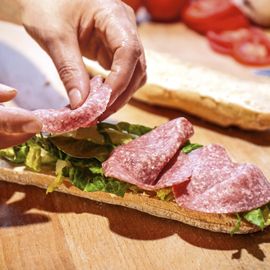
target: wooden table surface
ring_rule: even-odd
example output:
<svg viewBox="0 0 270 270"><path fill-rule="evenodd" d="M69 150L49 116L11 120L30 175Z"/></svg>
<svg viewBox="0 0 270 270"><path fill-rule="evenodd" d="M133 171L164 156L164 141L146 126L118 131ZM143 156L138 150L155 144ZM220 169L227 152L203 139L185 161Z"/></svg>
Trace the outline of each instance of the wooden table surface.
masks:
<svg viewBox="0 0 270 270"><path fill-rule="evenodd" d="M67 195L55 193L46 196L44 190L0 182L0 269L101 269L167 269L270 269L270 231L244 236L230 236L206 231L173 221L154 217L137 211L115 206L106 205ZM20 28L2 23L0 27L0 81L18 87L21 93L15 103L33 109L39 101L39 106L48 105L56 107L62 105L63 89L49 59ZM113 116L117 119L152 126L158 125L179 116L187 116L195 127L195 134L192 141L204 144L211 143L219 143L224 145L236 160L256 163L270 180L270 132L263 133L242 131L235 128L225 129L207 123L178 111L148 106L138 102L132 101Z"/></svg>

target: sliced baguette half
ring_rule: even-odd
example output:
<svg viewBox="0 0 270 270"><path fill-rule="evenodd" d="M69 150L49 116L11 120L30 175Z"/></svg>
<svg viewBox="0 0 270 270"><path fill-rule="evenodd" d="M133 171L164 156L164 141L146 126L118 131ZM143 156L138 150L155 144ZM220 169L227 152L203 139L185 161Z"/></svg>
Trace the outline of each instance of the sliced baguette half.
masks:
<svg viewBox="0 0 270 270"><path fill-rule="evenodd" d="M193 63L184 62L169 55L156 52L151 50L146 50L147 70L147 83L134 94L134 98L147 103L155 105L159 105L172 108L180 109L214 123L223 126L237 126L244 129L253 130L266 130L270 128L270 87L269 83L263 82L247 81L204 66L200 66ZM101 74L105 77L108 73L100 66L96 62L85 59L86 66L90 74L94 75Z"/></svg>
<svg viewBox="0 0 270 270"><path fill-rule="evenodd" d="M211 231L225 233L230 233L235 226L236 222L236 215L222 214L209 214L188 210L179 206L173 202L162 201L156 198L149 197L148 195L139 193L137 194L131 192L127 192L123 198L115 195L103 192L84 192L73 186L66 180L56 191L85 198L99 202L122 206L138 210L155 216L182 222L186 224ZM30 185L39 187L47 190L48 185L55 179L51 172L47 171L40 173L38 173L26 170L24 166L14 166L7 162L0 159L0 180L8 182L15 183L22 185ZM241 234L247 234L259 231L259 228L247 222L243 221L242 220L240 228L236 233Z"/></svg>

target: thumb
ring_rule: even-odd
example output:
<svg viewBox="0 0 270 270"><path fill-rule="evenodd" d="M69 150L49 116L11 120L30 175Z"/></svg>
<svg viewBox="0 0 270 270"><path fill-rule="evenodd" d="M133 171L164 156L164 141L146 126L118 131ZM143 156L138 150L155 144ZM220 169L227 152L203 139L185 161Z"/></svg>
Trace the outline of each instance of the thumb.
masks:
<svg viewBox="0 0 270 270"><path fill-rule="evenodd" d="M60 77L65 87L69 97L71 109L75 109L83 104L89 94L90 88L89 80L89 76L82 60L82 56L79 47L78 41L75 35L70 35L66 37L57 38L50 40L47 44L47 51L54 63L58 71Z"/></svg>

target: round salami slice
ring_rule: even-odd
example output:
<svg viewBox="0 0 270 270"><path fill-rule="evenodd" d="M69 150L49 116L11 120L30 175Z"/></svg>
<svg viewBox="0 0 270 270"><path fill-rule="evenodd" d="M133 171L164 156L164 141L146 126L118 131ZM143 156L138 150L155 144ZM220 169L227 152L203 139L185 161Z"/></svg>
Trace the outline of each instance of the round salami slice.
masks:
<svg viewBox="0 0 270 270"><path fill-rule="evenodd" d="M179 149L193 134L193 128L190 122L184 118L178 118L158 127L152 131L128 143L128 144L117 147L112 153L108 160L103 163L103 169L106 177L113 177L126 182L130 183L147 190L155 189L155 185L159 175L163 169L174 156Z"/></svg>
<svg viewBox="0 0 270 270"><path fill-rule="evenodd" d="M223 181L228 178L231 174L236 165L230 158L222 146L211 144L213 145L208 145L193 151L189 154L190 166L192 169L192 175L191 180L187 187L187 191L183 192L186 193L178 197L177 202L179 203L189 200L190 196L196 196L196 194L201 194L210 188L214 185Z"/></svg>
<svg viewBox="0 0 270 270"><path fill-rule="evenodd" d="M209 213L236 213L253 209L262 206L270 201L270 184L260 170L255 165L245 164L239 164L232 162L224 148L218 145L209 145L194 151L189 154L192 170L190 181L182 184L173 186L174 195L178 204L189 209Z"/></svg>
<svg viewBox="0 0 270 270"><path fill-rule="evenodd" d="M72 131L81 127L87 127L91 125L96 123L97 118L105 111L111 95L111 90L109 86L103 84L102 79L99 75L90 80L90 86L91 88L90 93L87 99L83 105L76 109L72 110L68 107L63 108L58 110L52 109L40 109L33 112L40 120L43 124L42 132L56 133Z"/></svg>
<svg viewBox="0 0 270 270"><path fill-rule="evenodd" d="M210 213L237 213L251 210L266 204L270 201L270 185L269 183L259 168L254 165L248 164L242 164L237 167L229 178L222 182L213 186L203 193L184 203L184 206L190 209Z"/></svg>
<svg viewBox="0 0 270 270"><path fill-rule="evenodd" d="M156 185L155 184L155 189L163 188L168 187L182 183L189 180L192 174L192 168L189 156L181 152L177 153L177 157L175 161L175 159L170 161L168 165L161 173Z"/></svg>

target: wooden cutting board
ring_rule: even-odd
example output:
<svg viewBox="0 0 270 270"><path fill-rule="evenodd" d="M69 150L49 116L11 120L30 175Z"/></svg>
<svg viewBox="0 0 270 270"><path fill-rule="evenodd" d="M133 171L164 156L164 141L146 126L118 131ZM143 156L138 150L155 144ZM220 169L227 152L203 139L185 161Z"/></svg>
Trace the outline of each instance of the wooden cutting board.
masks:
<svg viewBox="0 0 270 270"><path fill-rule="evenodd" d="M209 232L172 221L153 217L143 213L121 207L106 205L79 198L57 193L46 196L44 190L0 182L0 269L100 269L154 269L158 270L187 269L270 269L270 238L269 231L245 236L231 236ZM0 81L18 87L20 92L17 104L29 108L40 106L46 107L50 106L57 107L65 103L63 87L50 60L26 34L23 29L8 24L0 23ZM258 165L270 180L270 132L248 132L237 129L223 129L188 116L195 127L195 134L192 141L204 144L211 143L219 143L224 145L235 160L252 162ZM152 126L158 125L176 117L185 116L182 112L149 106L133 101L114 115L115 119Z"/></svg>

